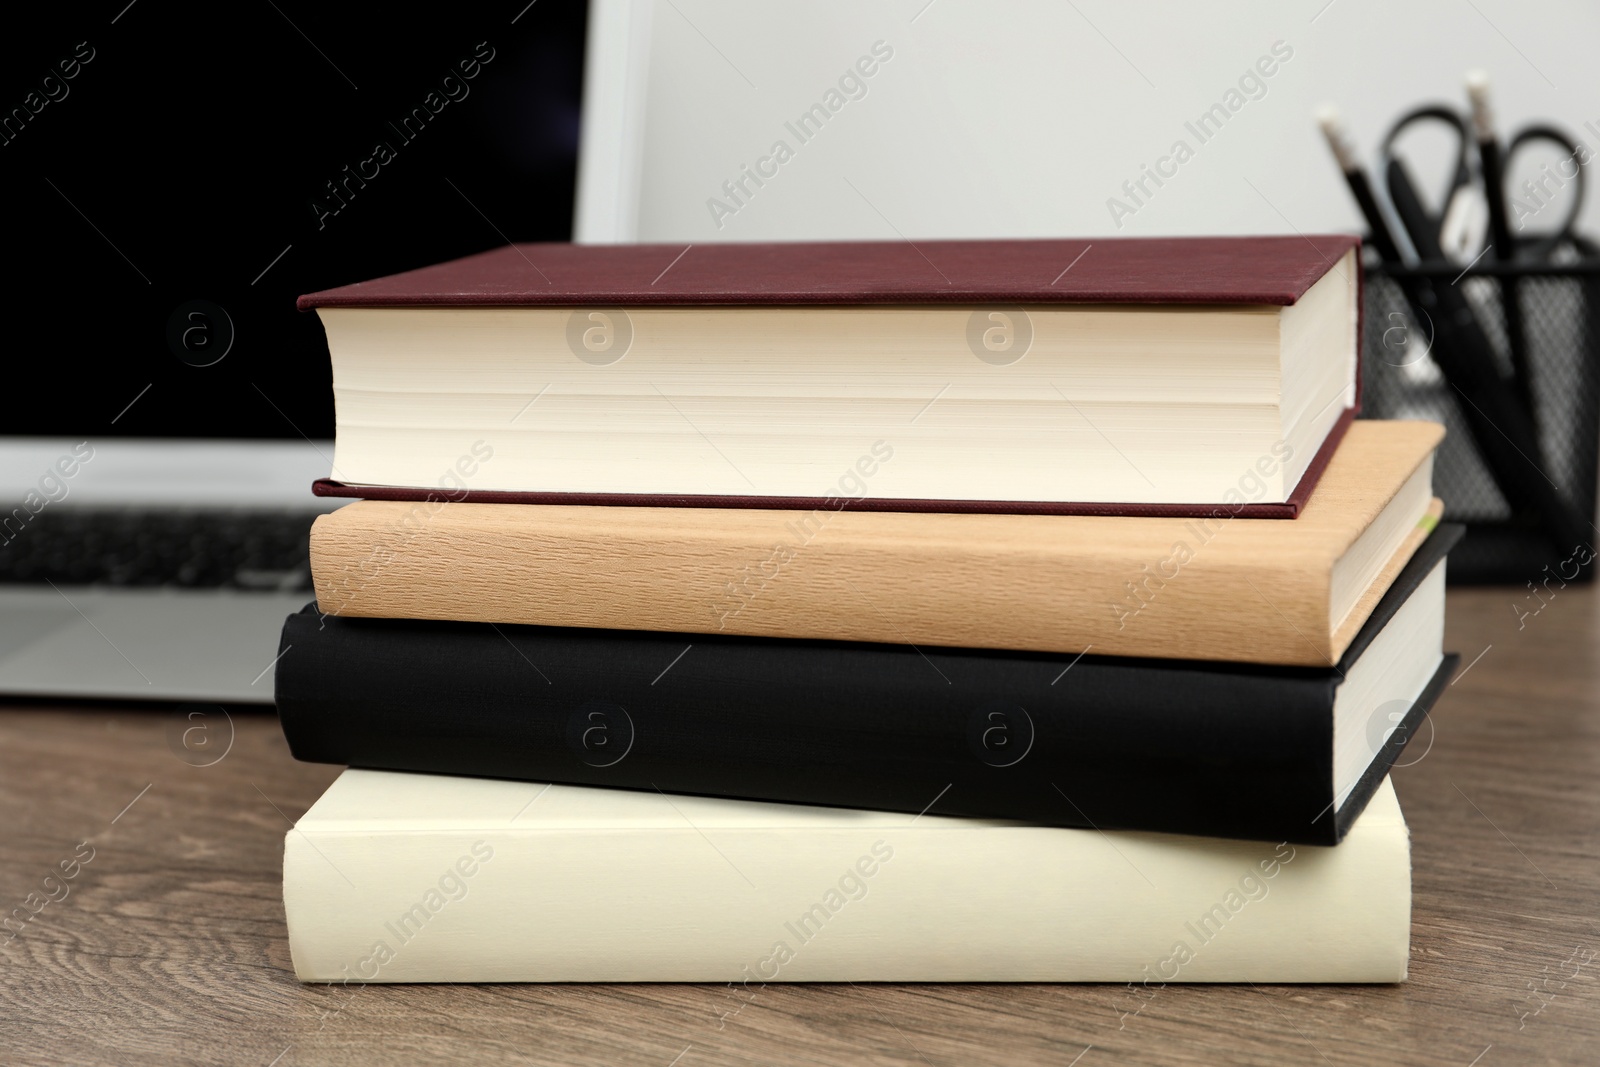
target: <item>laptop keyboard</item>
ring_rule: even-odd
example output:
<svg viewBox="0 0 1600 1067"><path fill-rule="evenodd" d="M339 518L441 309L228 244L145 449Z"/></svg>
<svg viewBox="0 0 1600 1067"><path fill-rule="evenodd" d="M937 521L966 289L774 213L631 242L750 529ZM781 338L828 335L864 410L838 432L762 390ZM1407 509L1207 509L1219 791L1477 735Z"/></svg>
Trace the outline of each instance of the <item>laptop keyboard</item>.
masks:
<svg viewBox="0 0 1600 1067"><path fill-rule="evenodd" d="M0 584L94 585L120 587L226 588L269 591L310 591L308 539L312 517L302 512L167 510L47 507L30 517L25 510L0 519Z"/></svg>

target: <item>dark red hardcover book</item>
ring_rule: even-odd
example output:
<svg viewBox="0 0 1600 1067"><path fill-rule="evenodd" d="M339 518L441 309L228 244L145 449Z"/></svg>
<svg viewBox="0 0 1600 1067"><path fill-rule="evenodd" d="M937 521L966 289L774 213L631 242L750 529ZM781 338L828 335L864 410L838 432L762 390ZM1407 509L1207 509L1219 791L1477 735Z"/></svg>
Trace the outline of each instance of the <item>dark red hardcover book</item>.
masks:
<svg viewBox="0 0 1600 1067"><path fill-rule="evenodd" d="M686 306L803 306L953 304L1101 304L1292 305L1361 240L1353 235L911 241L676 245L514 244L465 258L299 297L300 310L347 307ZM1360 405L1359 358L1354 403L1335 424L1287 501L1238 505L866 498L850 502L862 510L1202 517L1222 510L1239 517L1293 519L1307 500ZM640 494L475 490L360 485L322 478L312 488L320 496L398 500L447 499L477 502L616 506L816 509L827 501L789 496Z"/></svg>
<svg viewBox="0 0 1600 1067"><path fill-rule="evenodd" d="M1063 239L659 245L528 244L508 246L454 261L299 297L300 310L328 307L711 305L787 305L1001 303L1024 304L1123 303L1292 305L1360 241L1353 235Z"/></svg>
<svg viewBox="0 0 1600 1067"><path fill-rule="evenodd" d="M847 506L853 510L948 513L994 513L1155 517L1203 517L1224 514L1231 517L1258 519L1295 519L1315 487L1356 413L1348 409L1331 431L1286 502L1250 503L1239 506L1223 504L1069 503L1049 501L994 501L852 497ZM806 511L838 507L837 502L823 498L748 496L586 493L563 493L351 485L332 479L318 479L312 487L315 496L387 500L447 500L455 502L598 506L740 508Z"/></svg>

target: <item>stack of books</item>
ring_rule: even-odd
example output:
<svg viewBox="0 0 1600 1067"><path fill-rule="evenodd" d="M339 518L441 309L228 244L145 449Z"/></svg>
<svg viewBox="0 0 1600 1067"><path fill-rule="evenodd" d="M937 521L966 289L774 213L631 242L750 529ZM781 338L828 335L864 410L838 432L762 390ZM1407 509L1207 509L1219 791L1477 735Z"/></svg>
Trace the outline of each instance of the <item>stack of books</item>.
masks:
<svg viewBox="0 0 1600 1067"><path fill-rule="evenodd" d="M284 891L293 963L304 981L1400 981L1407 970L1410 906L1410 839L1386 773L1454 669L1443 645L1445 555L1460 531L1439 524L1430 472L1443 429L1431 423L1359 421L1360 259L1353 237L615 247L524 245L301 298L322 317L332 358L338 425L333 475L316 492L362 498L317 520L310 545L317 602L286 621L275 678L281 722L295 757L350 766L286 838Z"/></svg>

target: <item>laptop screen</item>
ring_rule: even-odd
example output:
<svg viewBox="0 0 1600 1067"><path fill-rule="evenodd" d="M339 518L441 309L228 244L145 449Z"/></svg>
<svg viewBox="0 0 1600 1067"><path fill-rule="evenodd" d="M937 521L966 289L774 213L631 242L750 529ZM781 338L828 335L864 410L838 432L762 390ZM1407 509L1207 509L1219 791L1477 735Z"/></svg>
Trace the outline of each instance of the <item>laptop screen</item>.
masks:
<svg viewBox="0 0 1600 1067"><path fill-rule="evenodd" d="M2 432L12 437L330 439L334 431L328 355L318 318L293 307L298 294L423 266L514 241L567 240L571 233L585 30L584 3L534 4L520 13L460 4L428 9L425 17L340 5L263 6L250 16L252 42L229 41L204 7L138 3L114 18L87 18L74 5L44 5L0 40L5 97L0 112L0 184L16 224L7 230L14 320L31 340L8 343L12 360L35 367L30 398L12 396Z"/></svg>

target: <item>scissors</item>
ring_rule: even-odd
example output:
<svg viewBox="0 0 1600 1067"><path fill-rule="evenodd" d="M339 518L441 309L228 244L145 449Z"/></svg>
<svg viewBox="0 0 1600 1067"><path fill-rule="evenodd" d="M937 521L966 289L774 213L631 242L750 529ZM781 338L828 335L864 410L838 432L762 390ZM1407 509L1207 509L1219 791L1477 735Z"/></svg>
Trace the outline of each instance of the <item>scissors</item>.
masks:
<svg viewBox="0 0 1600 1067"><path fill-rule="evenodd" d="M1484 242L1486 221L1495 229L1497 251L1505 244L1501 258L1549 259L1559 245L1575 242L1574 230L1582 205L1586 176L1583 169L1590 151L1555 126L1538 123L1521 128L1500 151L1484 114L1468 115L1447 105L1431 103L1407 112L1391 127L1382 144L1380 173L1390 173L1400 135L1425 123L1443 126L1455 141L1443 199L1444 210L1437 220L1426 218L1427 234L1416 232L1424 220L1408 219L1406 229L1421 258L1428 258L1422 249L1436 247L1452 258L1469 260ZM1571 185L1564 214L1553 228L1536 230L1523 237L1512 236L1506 220L1544 214L1551 190L1533 181L1525 181L1522 199L1506 186L1518 153L1537 143L1552 145L1561 152L1561 161L1540 180L1544 183L1555 181L1558 189ZM1562 164L1571 159L1573 174L1566 174Z"/></svg>

